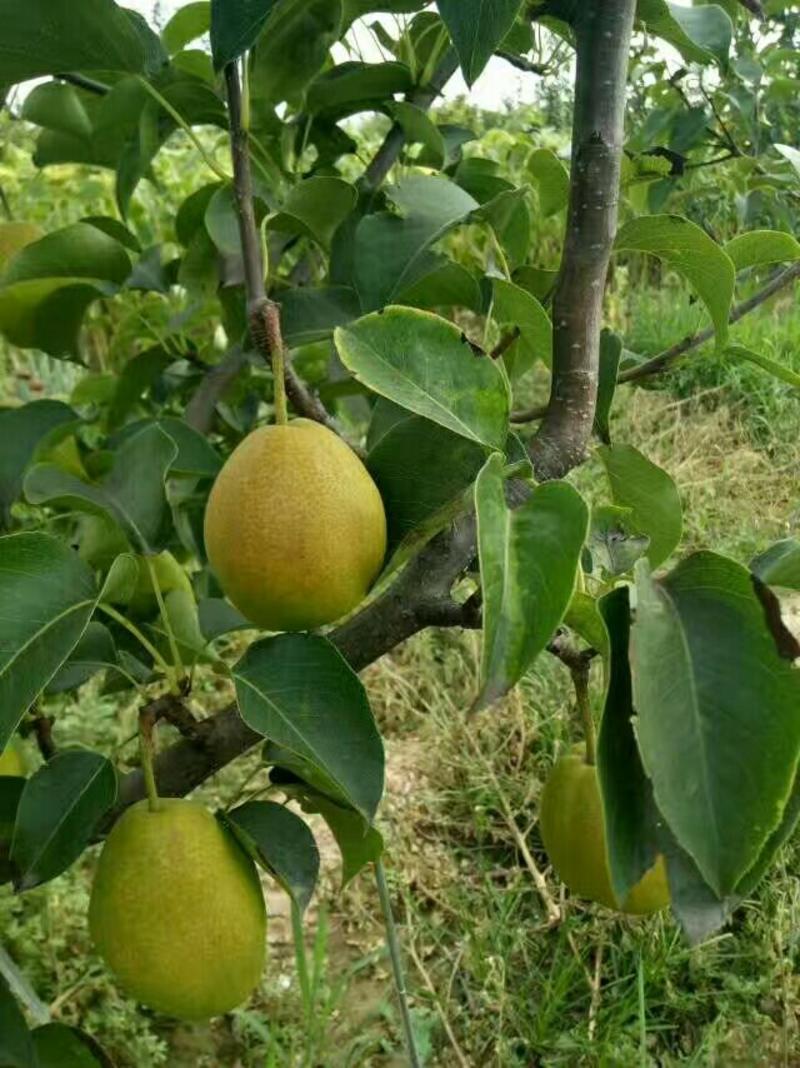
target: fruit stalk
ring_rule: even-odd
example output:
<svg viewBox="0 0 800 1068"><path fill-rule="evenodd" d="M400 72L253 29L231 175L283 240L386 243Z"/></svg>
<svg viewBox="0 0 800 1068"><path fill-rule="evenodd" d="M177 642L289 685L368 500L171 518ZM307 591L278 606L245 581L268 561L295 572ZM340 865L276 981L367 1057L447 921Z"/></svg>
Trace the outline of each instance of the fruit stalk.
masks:
<svg viewBox="0 0 800 1068"><path fill-rule="evenodd" d="M405 977L399 941L395 924L383 862L379 858L374 864L375 876L385 927L387 946L391 960L394 982L400 1007L404 1033L409 1060L412 1068L423 1068L417 1048L407 996Z"/></svg>
<svg viewBox="0 0 800 1068"><path fill-rule="evenodd" d="M576 696L576 703L582 722L585 744L585 763L593 766L596 762L596 735L589 694L589 663L585 662L570 668Z"/></svg>
<svg viewBox="0 0 800 1068"><path fill-rule="evenodd" d="M150 811L155 813L161 809L161 802L158 794L153 764L155 744L154 740L155 718L154 713L148 706L141 710L139 717L139 730L140 752L142 768Z"/></svg>

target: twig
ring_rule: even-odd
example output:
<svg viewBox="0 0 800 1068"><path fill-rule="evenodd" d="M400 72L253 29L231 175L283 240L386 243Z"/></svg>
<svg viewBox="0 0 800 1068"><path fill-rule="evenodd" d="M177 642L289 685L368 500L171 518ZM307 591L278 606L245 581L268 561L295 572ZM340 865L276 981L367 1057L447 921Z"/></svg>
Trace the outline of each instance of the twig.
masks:
<svg viewBox="0 0 800 1068"><path fill-rule="evenodd" d="M646 361L621 373L618 378L619 384L632 382L664 372L680 357L710 340L714 337L715 331L713 327L709 327L692 335L687 336L677 343ZM728 320L729 324L733 324L800 277L800 262L797 262L777 274L766 286L751 297L741 302L732 309ZM543 418L547 407L537 406L529 409L512 412L511 419L513 423L520 424Z"/></svg>
<svg viewBox="0 0 800 1068"><path fill-rule="evenodd" d="M511 331L502 336L497 344L492 350L490 354L492 359L497 359L503 355L519 338L521 334L521 330L519 326L515 326Z"/></svg>
<svg viewBox="0 0 800 1068"><path fill-rule="evenodd" d="M57 750L52 733L54 721L54 717L37 714L32 722L33 730L39 750L44 760L48 761L56 754Z"/></svg>
<svg viewBox="0 0 800 1068"><path fill-rule="evenodd" d="M391 901L382 860L378 859L374 865L375 878L385 925L387 946L391 961L395 987L400 1006L406 1047L412 1068L422 1068L422 1064L417 1048L415 1035L407 995L405 976L400 946L392 909Z"/></svg>
<svg viewBox="0 0 800 1068"><path fill-rule="evenodd" d="M539 75L546 75L550 69L548 65L536 63L524 57L509 51L501 50L496 53L498 57L503 59L516 68L524 72Z"/></svg>
<svg viewBox="0 0 800 1068"><path fill-rule="evenodd" d="M569 209L562 261L553 303L553 369L549 407L530 448L538 479L557 478L584 460L592 432L598 383L600 334L605 283L616 227L624 126L629 45L634 22L635 0L587 0L575 14L576 79Z"/></svg>
<svg viewBox="0 0 800 1068"><path fill-rule="evenodd" d="M462 1068L471 1068L458 1042L447 1015L437 993L431 978L414 946L413 939L409 938L407 942L408 951L423 982L431 995L442 1025L457 1061Z"/></svg>
<svg viewBox="0 0 800 1068"><path fill-rule="evenodd" d="M56 78L92 93L96 95L107 95L110 91L110 87L106 84L77 73L59 73L55 75Z"/></svg>
<svg viewBox="0 0 800 1068"><path fill-rule="evenodd" d="M739 3L749 11L761 19L765 19L765 12L760 0L739 0Z"/></svg>
<svg viewBox="0 0 800 1068"><path fill-rule="evenodd" d="M596 1031L602 988L601 981L604 945L601 934L596 950L594 973L590 981L591 993L588 1020L588 1039L593 1042Z"/></svg>

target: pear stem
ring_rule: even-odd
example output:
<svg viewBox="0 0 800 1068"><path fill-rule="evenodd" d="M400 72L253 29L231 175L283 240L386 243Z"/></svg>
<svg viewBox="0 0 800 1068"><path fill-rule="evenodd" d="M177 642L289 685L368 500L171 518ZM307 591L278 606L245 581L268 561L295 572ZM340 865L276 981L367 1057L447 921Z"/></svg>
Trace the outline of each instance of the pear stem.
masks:
<svg viewBox="0 0 800 1068"><path fill-rule="evenodd" d="M291 902L291 916L296 964L299 984L303 1001L304 1011L307 1022L311 1017L313 1007L311 987L304 937L302 916L296 901L292 897Z"/></svg>
<svg viewBox="0 0 800 1068"><path fill-rule="evenodd" d="M145 555L146 564L167 637L174 668L179 679L185 675L185 670L172 626L168 615L164 598L159 583L153 557L149 555ZM179 693L178 682L174 674L171 681L173 692Z"/></svg>
<svg viewBox="0 0 800 1068"><path fill-rule="evenodd" d="M155 718L153 713L149 708L145 708L140 712L139 721L139 733L141 762L150 812L158 812L161 808L161 801L158 794L153 764L155 749L154 731L155 725Z"/></svg>
<svg viewBox="0 0 800 1068"><path fill-rule="evenodd" d="M571 667L572 678L575 691L577 708L581 718L585 740L585 764L590 765L596 764L596 734L589 694L589 664L585 663Z"/></svg>
<svg viewBox="0 0 800 1068"><path fill-rule="evenodd" d="M399 940L396 927L382 859L377 859L374 865L376 883L383 914L387 946L391 961L395 987L400 1007L406 1046L411 1068L422 1068L422 1062L417 1049L410 1010L408 1002L405 977Z"/></svg>

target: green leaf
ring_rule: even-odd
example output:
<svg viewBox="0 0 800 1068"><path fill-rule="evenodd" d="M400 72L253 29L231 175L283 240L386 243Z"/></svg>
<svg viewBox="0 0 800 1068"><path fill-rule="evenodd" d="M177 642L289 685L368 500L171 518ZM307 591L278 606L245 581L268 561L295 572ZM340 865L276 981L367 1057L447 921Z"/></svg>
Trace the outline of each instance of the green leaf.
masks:
<svg viewBox="0 0 800 1068"><path fill-rule="evenodd" d="M653 567L657 567L667 559L679 544L682 531L682 508L679 494L672 477L629 444L598 447L598 454L605 467L614 503L620 507L630 509L631 530L649 536L650 542L647 557Z"/></svg>
<svg viewBox="0 0 800 1068"><path fill-rule="evenodd" d="M737 884L736 895L739 900L752 894L767 871L776 854L791 837L800 819L800 780L796 777L789 799L784 809L781 822L768 838L756 861Z"/></svg>
<svg viewBox="0 0 800 1068"><path fill-rule="evenodd" d="M616 251L639 251L657 256L685 277L706 306L713 321L719 346L724 346L728 333L728 319L734 290L736 270L730 258L723 249L696 224L681 216L673 215L650 215L632 219L619 230L615 242Z"/></svg>
<svg viewBox="0 0 800 1068"><path fill-rule="evenodd" d="M483 309L483 301L479 283L473 274L467 268L456 262L437 257L431 263L431 270L398 294L398 303L427 310L458 306L480 313Z"/></svg>
<svg viewBox="0 0 800 1068"><path fill-rule="evenodd" d="M761 581L769 585L792 589L800 590L800 540L789 538L777 542L751 560L750 569Z"/></svg>
<svg viewBox="0 0 800 1068"><path fill-rule="evenodd" d="M156 427L167 434L177 448L177 453L169 468L169 476L181 476L205 478L214 478L222 466L222 459L204 435L195 430L182 419L170 416L157 419L146 419L129 424L119 433L111 439L110 444L116 449L140 433L143 429Z"/></svg>
<svg viewBox="0 0 800 1068"><path fill-rule="evenodd" d="M727 922L736 902L729 897L722 899L716 895L703 878L692 858L679 846L670 830L662 821L658 829L659 844L666 859L672 911L678 920L690 945L694 946L704 941Z"/></svg>
<svg viewBox="0 0 800 1068"><path fill-rule="evenodd" d="M138 402L144 393L154 385L166 369L174 360L174 356L161 346L157 345L138 354L127 362L117 377L114 392L109 404L107 419L108 426L115 427L122 425L127 415Z"/></svg>
<svg viewBox="0 0 800 1068"><path fill-rule="evenodd" d="M456 224L465 220L479 206L477 201L457 185L444 177L412 174L390 189L388 195L403 217L384 212L367 215L358 224L355 234L354 259L354 284L360 295L365 310L373 310L390 302L431 270L430 246L441 238Z"/></svg>
<svg viewBox="0 0 800 1068"><path fill-rule="evenodd" d="M384 434L367 455L367 466L378 487L386 510L390 551L427 519L448 503L461 495L474 480L485 461L485 449L480 445L422 417L403 413L403 418Z"/></svg>
<svg viewBox="0 0 800 1068"><path fill-rule="evenodd" d="M611 445L610 428L610 414L616 390L618 374L623 351L622 338L612 331L604 329L601 334L599 361L599 377L594 426L594 431L605 445Z"/></svg>
<svg viewBox="0 0 800 1068"><path fill-rule="evenodd" d="M784 144L777 143L773 146L791 165L799 178L800 176L800 149Z"/></svg>
<svg viewBox="0 0 800 1068"><path fill-rule="evenodd" d="M323 112L342 117L357 111L367 110L366 105L372 102L382 103L396 93L404 93L413 89L413 79L407 65L396 62L367 63L356 61L346 61L319 75L309 85L306 96L306 105L310 113Z"/></svg>
<svg viewBox="0 0 800 1068"><path fill-rule="evenodd" d="M483 595L483 638L480 692L474 707L486 707L513 687L547 644L566 613L573 595L582 547L587 534L589 515L584 499L567 483L554 481L535 487L526 501L514 510L506 502L502 455L492 454L478 477L475 488L481 580Z"/></svg>
<svg viewBox="0 0 800 1068"><path fill-rule="evenodd" d="M567 206L569 195L569 172L551 149L540 148L533 151L528 161L528 169L535 181L538 190L540 211L545 218L557 213Z"/></svg>
<svg viewBox="0 0 800 1068"><path fill-rule="evenodd" d="M669 3L664 0L638 0L637 15L649 31L672 44L687 61L707 64L716 61L723 66L727 65L733 34L733 24L728 14L720 7L714 4L706 4L701 7L686 7L677 3Z"/></svg>
<svg viewBox="0 0 800 1068"><path fill-rule="evenodd" d="M4 26L0 44L0 84L13 84L36 77L68 70L142 72L147 64L144 40L128 13L110 0L81 0L79 7L69 0L30 0L22 6L15 0L0 0L0 25Z"/></svg>
<svg viewBox="0 0 800 1068"><path fill-rule="evenodd" d="M205 226L208 234L219 251L230 256L241 257L241 249L238 219L235 205L233 187L231 183L224 183L214 191L207 204L204 217Z"/></svg>
<svg viewBox="0 0 800 1068"><path fill-rule="evenodd" d="M0 974L0 1064L5 1068L39 1068L32 1039L23 1015L11 993L4 977Z"/></svg>
<svg viewBox="0 0 800 1068"><path fill-rule="evenodd" d="M428 153L432 165L440 168L444 166L446 153L446 148L444 138L440 129L433 121L426 112L412 103L405 101L401 101L390 105L390 111L396 122L401 126L405 139L408 144L418 143L424 146Z"/></svg>
<svg viewBox="0 0 800 1068"><path fill-rule="evenodd" d="M330 786L369 821L373 819L382 795L384 767L383 748L362 683L335 647L323 637L289 633L253 643L232 670L242 719L253 729L308 761Z"/></svg>
<svg viewBox="0 0 800 1068"><path fill-rule="evenodd" d="M161 40L168 53L172 56L181 51L187 44L209 32L211 21L211 5L208 0L195 0L178 9L165 25L161 33Z"/></svg>
<svg viewBox="0 0 800 1068"><path fill-rule="evenodd" d="M15 886L19 890L27 890L56 877L67 869L83 851L101 819L114 803L117 791L117 780L114 766L102 754L78 748L59 751L28 780L20 800L10 858L18 870Z"/></svg>
<svg viewBox="0 0 800 1068"><path fill-rule="evenodd" d="M369 825L359 813L339 805L315 791L306 790L299 794L300 804L306 812L320 814L328 825L335 839L342 858L342 887L346 886L363 868L379 859L384 852L384 840L380 832Z"/></svg>
<svg viewBox="0 0 800 1068"><path fill-rule="evenodd" d="M168 509L165 490L165 480L178 452L177 446L158 425L150 425L125 440L115 452L112 469L99 483L88 483L52 464L38 464L29 471L24 483L25 493L30 503L56 505L95 513L99 511L115 520L134 546L144 553L150 553L164 547L168 534Z"/></svg>
<svg viewBox="0 0 800 1068"><path fill-rule="evenodd" d="M76 1028L60 1023L49 1023L37 1028L33 1032L33 1040L38 1060L38 1068L114 1068L112 1061L93 1038Z"/></svg>
<svg viewBox="0 0 800 1068"><path fill-rule="evenodd" d="M349 323L361 314L361 307L356 291L348 286L294 287L278 294L277 299L281 307L281 320L284 340L289 347L296 347L326 339L332 335L335 328Z"/></svg>
<svg viewBox="0 0 800 1068"><path fill-rule="evenodd" d="M643 768L634 730L635 715L628 652L631 622L628 587L620 586L599 600L599 610L607 629L609 649L608 679L597 749L598 775L602 795L606 840L612 887L618 900L624 901L631 890L655 861L655 813L651 786Z"/></svg>
<svg viewBox="0 0 800 1068"><path fill-rule="evenodd" d="M272 10L276 4L276 0L211 0L210 36L214 68L218 71L244 54L255 44Z"/></svg>
<svg viewBox="0 0 800 1068"><path fill-rule="evenodd" d="M271 216L268 223L270 229L311 237L327 249L337 228L355 206L357 195L355 187L342 179L323 176L316 177L312 176L296 184L291 190L280 211Z"/></svg>
<svg viewBox="0 0 800 1068"><path fill-rule="evenodd" d="M631 662L639 744L645 768L653 783L656 803L681 847L691 856L706 881L720 899L729 894L754 863L770 835L779 825L794 782L800 741L800 675L778 648L783 636L767 612L766 586L757 591L747 568L711 552L698 552L686 559L661 582L654 582L644 561L637 565L637 612L632 634Z"/></svg>
<svg viewBox="0 0 800 1068"><path fill-rule="evenodd" d="M755 364L775 378L788 384L796 389L800 389L800 374L773 359L744 346L740 345L727 345L723 354Z"/></svg>
<svg viewBox="0 0 800 1068"><path fill-rule="evenodd" d="M301 912L305 911L313 895L319 873L320 859L314 836L304 820L282 805L267 801L250 801L224 814L225 821L258 863L265 867L294 901Z"/></svg>
<svg viewBox="0 0 800 1068"><path fill-rule="evenodd" d="M296 100L326 61L330 47L338 39L342 13L341 0L282 0L270 17L267 30L261 37L255 50L250 82L253 101L272 105L288 100Z"/></svg>
<svg viewBox="0 0 800 1068"><path fill-rule="evenodd" d="M450 35L459 57L461 68L467 85L471 86L481 73L491 57L513 25L520 7L520 0L437 0L437 7Z"/></svg>
<svg viewBox="0 0 800 1068"><path fill-rule="evenodd" d="M800 259L800 242L791 234L782 231L756 230L737 235L726 243L724 249L733 262L737 272L751 267L780 262L786 262Z"/></svg>
<svg viewBox="0 0 800 1068"><path fill-rule="evenodd" d="M504 353L504 362L512 378L518 378L532 367L538 358L548 367L551 363L553 330L548 314L536 298L524 289L509 281L495 278L492 283L494 296L493 315L498 324L518 329L521 337Z"/></svg>
<svg viewBox="0 0 800 1068"><path fill-rule="evenodd" d="M93 620L88 625L83 635L68 658L50 681L45 689L46 695L77 689L99 671L117 666L117 654L114 641L108 629L102 624Z"/></svg>
<svg viewBox="0 0 800 1068"><path fill-rule="evenodd" d="M4 748L21 718L72 651L86 628L96 602L95 584L91 570L76 554L54 538L42 533L25 532L0 538L0 603L3 607L0 617L0 752Z"/></svg>
<svg viewBox="0 0 800 1068"><path fill-rule="evenodd" d="M0 410L0 438L3 442L3 447L0 451L0 527L10 527L10 507L21 496L23 475L38 446L55 428L75 421L77 417L73 409L59 401L51 400L32 401L21 407Z"/></svg>
<svg viewBox="0 0 800 1068"><path fill-rule="evenodd" d="M95 226L82 221L54 232L27 246L10 261L0 279L0 329L12 343L24 347L35 347L57 356L77 352L78 331L88 304L99 296L114 293L130 274L131 265L128 253L118 242Z"/></svg>
<svg viewBox="0 0 800 1068"><path fill-rule="evenodd" d="M0 885L12 881L14 874L14 868L9 859L10 849L19 801L26 782L26 778L14 776L0 776Z"/></svg>
<svg viewBox="0 0 800 1068"><path fill-rule="evenodd" d="M82 100L73 86L57 81L53 81L38 86L32 90L24 100L21 115L27 121L81 139L87 140L91 138L93 130L92 123Z"/></svg>
<svg viewBox="0 0 800 1068"><path fill-rule="evenodd" d="M616 576L624 575L632 570L635 563L647 552L650 542L648 535L637 534L631 527L632 509L613 506L595 506L592 511L591 527L588 545L594 563L599 563L601 568L607 575Z"/></svg>
<svg viewBox="0 0 800 1068"><path fill-rule="evenodd" d="M335 343L343 364L366 386L403 407L473 441L498 449L503 447L507 434L509 400L507 384L502 372L491 359L476 357L463 335L455 325L430 313L408 308L391 307L382 313L374 313L335 331Z"/></svg>
<svg viewBox="0 0 800 1068"><path fill-rule="evenodd" d="M571 600L564 618L564 623L578 635L589 647L594 649L606 658L609 654L609 640L607 630L599 611L597 601L593 596L577 589Z"/></svg>

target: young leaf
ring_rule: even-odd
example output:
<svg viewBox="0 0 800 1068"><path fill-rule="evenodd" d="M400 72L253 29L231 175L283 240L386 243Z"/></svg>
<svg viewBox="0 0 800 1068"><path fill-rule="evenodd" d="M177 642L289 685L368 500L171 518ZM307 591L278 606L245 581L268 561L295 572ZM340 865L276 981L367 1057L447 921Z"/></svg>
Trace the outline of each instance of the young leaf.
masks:
<svg viewBox="0 0 800 1068"><path fill-rule="evenodd" d="M716 332L718 346L723 347L728 337L728 321L735 283L736 269L727 253L698 225L679 215L650 215L632 219L618 230L614 246L616 251L639 251L657 256L685 277L709 310Z"/></svg>
<svg viewBox="0 0 800 1068"><path fill-rule="evenodd" d="M757 858L770 834L778 827L794 781L800 742L800 673L782 656L748 569L712 552L698 552L686 559L661 582L654 582L644 561L637 565L637 614L632 633L631 660L639 744L646 770L653 783L656 802L681 847L687 851L719 899L729 895Z"/></svg>
<svg viewBox="0 0 800 1068"><path fill-rule="evenodd" d="M163 548L168 514L165 486L165 479L178 452L177 446L158 425L149 425L123 441L115 453L112 469L100 483L88 483L51 464L38 464L28 472L24 486L28 500L36 504L56 504L90 512L102 512L115 520L133 544L146 554Z"/></svg>
<svg viewBox="0 0 800 1068"><path fill-rule="evenodd" d="M187 44L209 32L211 17L211 5L208 0L195 0L178 9L165 25L161 33L161 41L171 56L181 51Z"/></svg>
<svg viewBox="0 0 800 1068"><path fill-rule="evenodd" d="M9 989L5 979L0 974L0 1065L10 1068L39 1068L33 1042L24 1017Z"/></svg>
<svg viewBox="0 0 800 1068"><path fill-rule="evenodd" d="M764 230L756 230L737 235L725 244L724 249L733 262L737 272L751 267L800 259L800 242L791 234L782 231Z"/></svg>
<svg viewBox="0 0 800 1068"><path fill-rule="evenodd" d="M362 683L335 647L323 637L287 633L253 643L233 670L240 712L245 722L254 730L307 760L326 782L371 823L383 792L384 762L383 748Z"/></svg>
<svg viewBox="0 0 800 1068"><path fill-rule="evenodd" d="M420 416L403 413L404 417L383 435L368 455L367 466L379 489L386 510L390 551L428 518L467 489L485 462L485 448Z"/></svg>
<svg viewBox="0 0 800 1068"><path fill-rule="evenodd" d="M347 61L319 74L308 87L306 95L306 106L311 113L320 112L339 118L367 109L368 105L376 102L380 103L396 94L409 92L414 86L412 74L405 64L391 61L368 63L357 61Z"/></svg>
<svg viewBox="0 0 800 1068"><path fill-rule="evenodd" d="M374 313L335 331L335 344L343 363L358 379L375 392L457 434L489 447L501 449L506 440L509 405L508 387L502 372L491 359L476 357L459 329L439 316L413 309L390 307L383 313Z"/></svg>
<svg viewBox="0 0 800 1068"><path fill-rule="evenodd" d="M597 748L598 775L603 801L604 819L611 883L618 900L623 901L656 859L655 819L656 815L652 797L652 788L642 766L635 735L631 677L628 656L630 629L630 608L628 587L618 587L599 601L599 609L608 632L610 647L607 689Z"/></svg>
<svg viewBox="0 0 800 1068"><path fill-rule="evenodd" d="M446 26L458 54L466 85L471 86L482 72L488 61L512 27L520 7L520 0L437 0L437 7Z"/></svg>
<svg viewBox="0 0 800 1068"><path fill-rule="evenodd" d="M241 56L255 44L277 0L211 0L210 36L214 68L218 71Z"/></svg>
<svg viewBox="0 0 800 1068"><path fill-rule="evenodd" d="M268 32L262 35L255 50L250 83L253 100L274 106L282 101L294 99L304 91L310 81L325 63L330 48L339 35L342 13L341 0L281 0L270 19ZM225 0L217 0L221 10L226 6Z"/></svg>
<svg viewBox="0 0 800 1068"><path fill-rule="evenodd" d="M533 151L528 161L528 168L537 185L541 213L545 218L555 214L567 206L569 194L569 171L551 149L540 148Z"/></svg>
<svg viewBox="0 0 800 1068"><path fill-rule="evenodd" d="M35 1029L32 1034L39 1068L114 1068L112 1061L93 1038L76 1028L60 1023L49 1023Z"/></svg>
<svg viewBox="0 0 800 1068"><path fill-rule="evenodd" d="M506 503L502 456L493 453L479 475L475 487L479 551L484 618L480 692L474 707L483 708L504 694L520 680L532 661L545 647L565 615L573 594L580 557L588 526L588 507L575 489L565 482L550 482L536 487L521 506L512 510Z"/></svg>
<svg viewBox="0 0 800 1068"><path fill-rule="evenodd" d="M4 443L0 453L0 528L10 526L10 506L21 496L23 475L39 443L57 427L75 421L77 416L73 409L60 401L50 400L32 401L20 407L0 410L0 439Z"/></svg>
<svg viewBox="0 0 800 1068"><path fill-rule="evenodd" d="M77 6L70 0L30 0L22 6L15 0L0 0L0 24L3 28L0 44L0 84L9 85L47 74L54 74L65 70L139 72L145 69L147 57L143 37L126 11L111 0L84 0Z"/></svg>
<svg viewBox="0 0 800 1068"><path fill-rule="evenodd" d="M592 555L593 562L600 565L601 569L613 576L623 575L631 571L637 560L647 552L650 540L646 535L638 534L631 527L632 509L601 505L593 508L588 547Z"/></svg>
<svg viewBox="0 0 800 1068"><path fill-rule="evenodd" d="M315 839L307 824L294 813L282 805L267 801L250 801L225 814L224 820L250 853L276 880L292 898L301 912L305 911L312 897L319 873L320 858Z"/></svg>
<svg viewBox="0 0 800 1068"><path fill-rule="evenodd" d="M5 747L22 716L70 654L86 628L96 602L94 577L88 566L72 551L56 539L42 533L25 532L0 538L0 650L0 752Z"/></svg>
<svg viewBox="0 0 800 1068"><path fill-rule="evenodd" d="M618 373L623 350L622 341L619 335L605 328L601 335L599 359L599 376L594 431L605 445L611 445L610 428L610 414L616 390Z"/></svg>
<svg viewBox="0 0 800 1068"><path fill-rule="evenodd" d="M53 879L67 869L84 850L100 820L115 802L117 790L117 779L114 767L103 755L84 749L69 749L58 752L28 780L20 800L11 850L11 859L17 870L15 885L18 890L26 890Z"/></svg>
<svg viewBox="0 0 800 1068"><path fill-rule="evenodd" d="M724 354L738 359L742 359L758 366L775 378L788 384L796 389L800 389L800 375L788 367L762 354L741 345L729 345L724 349Z"/></svg>
<svg viewBox="0 0 800 1068"><path fill-rule="evenodd" d="M682 509L679 493L671 477L630 445L601 446L597 451L605 467L615 504L630 510L630 526L632 530L645 535L650 539L647 555L652 567L657 567L669 557L680 541L682 529Z"/></svg>
<svg viewBox="0 0 800 1068"><path fill-rule="evenodd" d="M800 540L789 538L777 542L762 553L753 558L750 563L750 570L763 582L769 585L800 590Z"/></svg>

